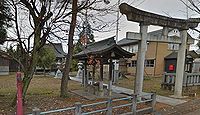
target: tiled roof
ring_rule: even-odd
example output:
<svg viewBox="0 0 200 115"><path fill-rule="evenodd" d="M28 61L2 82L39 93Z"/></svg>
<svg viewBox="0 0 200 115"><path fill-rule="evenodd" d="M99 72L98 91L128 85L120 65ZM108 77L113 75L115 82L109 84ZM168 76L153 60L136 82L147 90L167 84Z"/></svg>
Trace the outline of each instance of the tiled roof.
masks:
<svg viewBox="0 0 200 115"><path fill-rule="evenodd" d="M85 49L79 53L75 54L74 57L77 58L87 58L87 55L103 55L109 52L121 52L117 54L119 55L118 56L120 55L121 57L125 56L126 57L132 57L133 55L133 54L128 52L124 50L119 46L116 43L114 39L114 37L110 37L112 38L105 39L101 41L89 44L90 45L87 45Z"/></svg>
<svg viewBox="0 0 200 115"><path fill-rule="evenodd" d="M61 43L54 43L53 46L54 44L54 48L56 57L64 58L66 54L67 55L68 54L64 52L63 49L63 48Z"/></svg>
<svg viewBox="0 0 200 115"><path fill-rule="evenodd" d="M116 43L121 46L131 44L137 44L138 42L138 40L136 40L128 38L123 38L125 39L122 39Z"/></svg>

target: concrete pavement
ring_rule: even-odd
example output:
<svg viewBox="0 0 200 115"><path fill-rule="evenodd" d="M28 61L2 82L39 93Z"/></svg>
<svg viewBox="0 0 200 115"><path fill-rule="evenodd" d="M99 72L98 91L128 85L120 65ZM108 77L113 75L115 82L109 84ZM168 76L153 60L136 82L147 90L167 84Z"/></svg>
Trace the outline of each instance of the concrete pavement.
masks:
<svg viewBox="0 0 200 115"><path fill-rule="evenodd" d="M162 103L169 105L174 106L185 103L186 101L187 103L187 101L179 99L171 98L172 97L159 96L161 95L156 95L156 101ZM126 94L131 95L134 93L134 90L129 89L121 87L120 87L113 85L112 87L112 91L118 93L122 93ZM70 79L76 81L81 82L82 80L82 79L74 77L70 77ZM143 93L142 95L148 94L144 92ZM109 86L106 84L104 84L104 86ZM89 82L91 82L90 80Z"/></svg>

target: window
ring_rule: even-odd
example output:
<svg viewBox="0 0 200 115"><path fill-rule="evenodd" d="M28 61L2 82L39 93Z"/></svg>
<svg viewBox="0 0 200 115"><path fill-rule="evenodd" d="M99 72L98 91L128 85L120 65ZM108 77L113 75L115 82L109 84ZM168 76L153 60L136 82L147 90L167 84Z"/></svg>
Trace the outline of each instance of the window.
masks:
<svg viewBox="0 0 200 115"><path fill-rule="evenodd" d="M179 44L177 44L169 43L168 45L168 49L171 50L179 50Z"/></svg>
<svg viewBox="0 0 200 115"><path fill-rule="evenodd" d="M145 60L145 67L154 67L154 62L156 61L152 60Z"/></svg>
<svg viewBox="0 0 200 115"><path fill-rule="evenodd" d="M131 67L131 63L127 63L127 67Z"/></svg>
<svg viewBox="0 0 200 115"><path fill-rule="evenodd" d="M132 52L132 46L128 45L130 46L126 46L126 51L131 52Z"/></svg>
<svg viewBox="0 0 200 115"><path fill-rule="evenodd" d="M138 45L133 45L130 47L132 47L130 52L133 53L139 52L138 51Z"/></svg>
<svg viewBox="0 0 200 115"><path fill-rule="evenodd" d="M132 67L136 67L137 66L137 62L138 61L134 60L132 62Z"/></svg>
<svg viewBox="0 0 200 115"><path fill-rule="evenodd" d="M138 52L138 45L129 45L131 46L126 46L122 47L123 49L129 52L134 53Z"/></svg>

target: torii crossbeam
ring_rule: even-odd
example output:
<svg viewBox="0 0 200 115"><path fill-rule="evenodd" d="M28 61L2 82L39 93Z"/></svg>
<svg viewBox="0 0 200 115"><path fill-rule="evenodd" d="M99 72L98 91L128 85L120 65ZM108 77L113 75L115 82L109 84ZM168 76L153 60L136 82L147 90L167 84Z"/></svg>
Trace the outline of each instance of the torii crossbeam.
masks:
<svg viewBox="0 0 200 115"><path fill-rule="evenodd" d="M182 19L172 18L156 14L147 12L145 11L140 10L129 5L125 3L122 3L119 7L121 13L126 15L128 21L132 21L140 23L144 23L150 25L155 25L165 27L175 28L181 30L186 30L190 28L192 29L196 27L197 27L200 22L200 18L194 18L186 19L188 20Z"/></svg>

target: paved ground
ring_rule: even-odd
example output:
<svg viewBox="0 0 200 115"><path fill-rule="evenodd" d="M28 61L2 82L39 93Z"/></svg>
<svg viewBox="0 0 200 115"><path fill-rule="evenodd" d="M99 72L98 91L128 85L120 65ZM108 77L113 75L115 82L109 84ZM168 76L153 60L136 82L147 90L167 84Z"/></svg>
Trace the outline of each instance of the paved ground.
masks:
<svg viewBox="0 0 200 115"><path fill-rule="evenodd" d="M199 115L200 113L200 109L198 109L194 111L186 114L184 115Z"/></svg>
<svg viewBox="0 0 200 115"><path fill-rule="evenodd" d="M164 96L156 95L156 101L162 103L167 104L173 106L174 106L185 103L186 102L188 101L172 98L166 97ZM113 85L112 87L112 91L118 93L122 93L132 95L134 91L130 89L125 88L116 86ZM72 80L80 82L83 81L79 78L73 77L70 77L71 79ZM142 95L145 95L146 94L144 91ZM109 86L106 84L104 84L104 86ZM91 82L90 80L89 82Z"/></svg>
<svg viewBox="0 0 200 115"><path fill-rule="evenodd" d="M192 100L182 104L174 106L170 108L168 108L165 110L160 111L156 112L156 114L154 115L200 115L200 99L194 99L196 100Z"/></svg>
<svg viewBox="0 0 200 115"><path fill-rule="evenodd" d="M157 95L156 99L157 101L158 102L166 104L173 106L172 107L167 108L160 111L157 111L153 114L156 115L200 115L200 99L197 99L193 100L186 102L188 101L173 98L169 97L168 97ZM125 88L114 86L113 85L112 89L114 92L119 93L133 94L133 90ZM81 79L76 79L78 78L71 77L71 79L77 81L81 82ZM103 85L107 86L107 84L105 84ZM144 95L146 94L144 93L143 93Z"/></svg>

